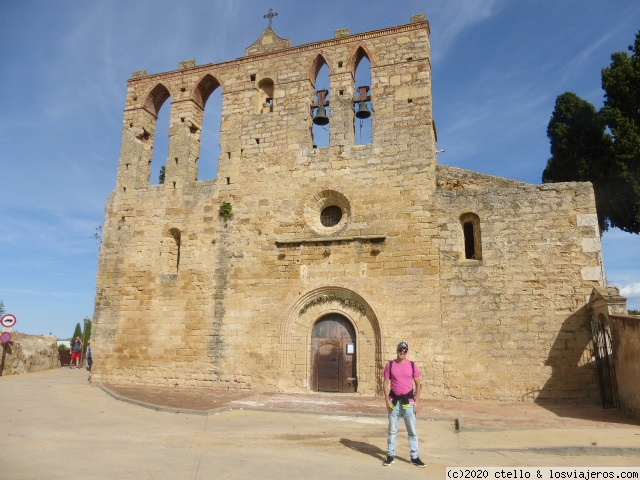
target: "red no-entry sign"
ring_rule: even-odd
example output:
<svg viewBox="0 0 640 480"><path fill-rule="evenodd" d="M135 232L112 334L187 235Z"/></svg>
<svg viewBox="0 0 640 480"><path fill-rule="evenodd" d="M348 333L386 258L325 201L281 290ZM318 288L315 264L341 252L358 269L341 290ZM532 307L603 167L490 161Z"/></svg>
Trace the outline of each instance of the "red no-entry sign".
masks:
<svg viewBox="0 0 640 480"><path fill-rule="evenodd" d="M12 334L9 332L2 332L4 333L0 334L0 343L5 344L9 343L10 342L12 338Z"/></svg>

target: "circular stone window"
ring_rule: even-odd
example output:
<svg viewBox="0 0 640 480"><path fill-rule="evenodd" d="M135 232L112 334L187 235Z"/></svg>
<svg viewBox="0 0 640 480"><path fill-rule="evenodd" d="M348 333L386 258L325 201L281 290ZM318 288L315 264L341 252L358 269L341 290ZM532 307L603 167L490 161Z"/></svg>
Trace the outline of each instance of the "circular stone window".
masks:
<svg viewBox="0 0 640 480"><path fill-rule="evenodd" d="M325 190L316 194L309 200L305 206L305 219L307 224L313 232L318 235L329 235L338 233L347 227L351 211L349 200L342 194L333 190Z"/></svg>
<svg viewBox="0 0 640 480"><path fill-rule="evenodd" d="M321 224L325 227L333 227L339 224L342 217L342 211L340 207L333 205L327 207L323 209L320 216Z"/></svg>

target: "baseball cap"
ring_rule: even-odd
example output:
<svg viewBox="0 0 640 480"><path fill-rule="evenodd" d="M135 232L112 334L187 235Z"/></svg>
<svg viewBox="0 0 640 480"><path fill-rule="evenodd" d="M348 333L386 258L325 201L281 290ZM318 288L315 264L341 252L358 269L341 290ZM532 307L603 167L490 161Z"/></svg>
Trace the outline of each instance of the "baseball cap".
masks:
<svg viewBox="0 0 640 480"><path fill-rule="evenodd" d="M407 343L405 342L400 342L397 347L398 349L401 348L406 348L408 350L409 347Z"/></svg>

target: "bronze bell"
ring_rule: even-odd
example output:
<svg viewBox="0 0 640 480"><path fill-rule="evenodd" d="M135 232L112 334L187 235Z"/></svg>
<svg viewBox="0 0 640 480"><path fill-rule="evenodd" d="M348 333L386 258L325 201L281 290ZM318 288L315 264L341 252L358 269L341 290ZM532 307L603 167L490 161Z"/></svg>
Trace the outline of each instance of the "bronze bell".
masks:
<svg viewBox="0 0 640 480"><path fill-rule="evenodd" d="M360 101L358 110L355 114L356 118L362 119L366 119L370 117L371 113L368 109L366 102L361 102Z"/></svg>
<svg viewBox="0 0 640 480"><path fill-rule="evenodd" d="M317 125L323 126L328 124L329 123L329 119L326 113L326 110L324 106L319 106L317 109L316 115L313 119L313 123Z"/></svg>

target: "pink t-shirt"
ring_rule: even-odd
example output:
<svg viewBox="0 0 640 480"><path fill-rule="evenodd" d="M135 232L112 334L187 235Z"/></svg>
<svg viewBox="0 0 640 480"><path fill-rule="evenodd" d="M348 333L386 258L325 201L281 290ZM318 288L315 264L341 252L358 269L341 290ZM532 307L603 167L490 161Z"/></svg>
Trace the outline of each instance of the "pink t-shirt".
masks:
<svg viewBox="0 0 640 480"><path fill-rule="evenodd" d="M391 390L399 395L407 394L412 391L414 387L414 383L413 379L422 376L417 364L414 361L413 372L412 374L412 368L411 361L407 360L403 363L399 363L395 360L393 360L393 365L391 374L393 378L390 377L389 367L391 363L387 362L384 372L384 379L391 379Z"/></svg>

